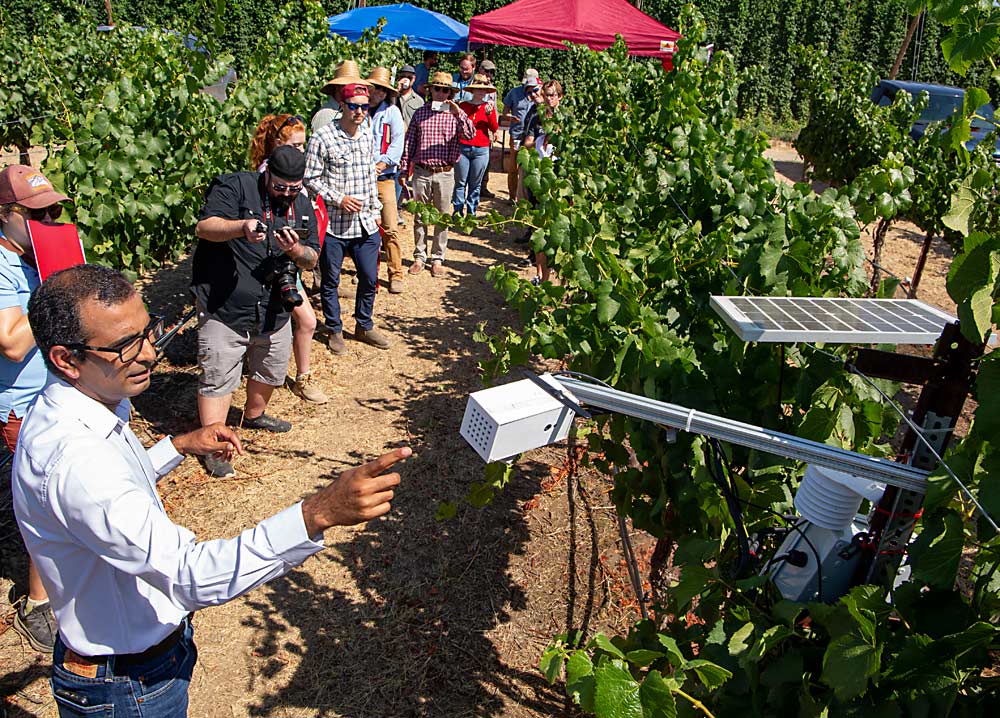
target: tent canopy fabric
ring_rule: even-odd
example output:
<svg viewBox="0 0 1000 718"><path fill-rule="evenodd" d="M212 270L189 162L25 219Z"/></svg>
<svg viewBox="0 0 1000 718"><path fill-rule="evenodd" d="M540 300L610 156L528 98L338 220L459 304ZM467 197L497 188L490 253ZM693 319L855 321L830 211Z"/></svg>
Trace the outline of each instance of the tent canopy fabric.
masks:
<svg viewBox="0 0 1000 718"><path fill-rule="evenodd" d="M491 44L549 48L562 48L564 41L585 45L595 50L605 49L613 44L618 33L624 37L630 54L665 58L672 55L679 33L658 22L635 7L626 0L518 0L508 5L472 18L469 24L469 44Z"/></svg>
<svg viewBox="0 0 1000 718"><path fill-rule="evenodd" d="M442 14L404 3L399 4L362 7L328 18L330 33L341 35L355 43L366 29L377 27L380 18L386 18L386 23L379 37L390 41L399 40L405 36L410 46L417 49L444 52L458 52L466 50L468 38L468 26Z"/></svg>

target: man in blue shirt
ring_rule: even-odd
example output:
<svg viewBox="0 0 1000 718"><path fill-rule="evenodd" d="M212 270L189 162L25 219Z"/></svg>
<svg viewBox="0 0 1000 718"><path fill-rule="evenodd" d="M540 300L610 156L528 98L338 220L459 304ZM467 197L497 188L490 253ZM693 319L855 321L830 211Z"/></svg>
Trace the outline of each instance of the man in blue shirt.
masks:
<svg viewBox="0 0 1000 718"><path fill-rule="evenodd" d="M437 65L438 61L436 51L425 51L423 57L422 63L416 66L415 70L414 89L420 96L426 99L427 95L427 86L429 79L431 69Z"/></svg>
<svg viewBox="0 0 1000 718"><path fill-rule="evenodd" d="M462 57L458 66L460 70L452 75L453 82L453 86L458 88L458 92L454 99L455 103L471 102L472 98L472 93L464 89L473 82L476 65L476 59L473 54L469 53Z"/></svg>
<svg viewBox="0 0 1000 718"><path fill-rule="evenodd" d="M0 172L0 356L0 423L4 443L11 452L15 450L22 420L30 404L50 380L44 362L37 349L27 317L27 304L32 292L40 283L27 224L28 220L50 222L59 216L67 197L55 191L49 180L31 166L13 165ZM36 650L52 653L56 626L46 592L33 562L29 558L28 593L19 603L13 626Z"/></svg>
<svg viewBox="0 0 1000 718"><path fill-rule="evenodd" d="M510 135L510 160L505 163L508 173L508 190L511 201L517 200L518 179L519 169L515 158L523 140L524 130L523 121L529 110L539 102L541 85L537 69L530 68L525 71L521 85L511 89L503 99L503 114L500 119L508 128Z"/></svg>

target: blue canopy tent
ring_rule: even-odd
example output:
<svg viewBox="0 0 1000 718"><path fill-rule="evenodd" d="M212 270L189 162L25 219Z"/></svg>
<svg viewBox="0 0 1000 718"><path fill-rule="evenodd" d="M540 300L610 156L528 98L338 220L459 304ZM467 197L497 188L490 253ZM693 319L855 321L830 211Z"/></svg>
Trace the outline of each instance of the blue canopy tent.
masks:
<svg viewBox="0 0 1000 718"><path fill-rule="evenodd" d="M341 35L352 41L357 41L365 30L377 26L379 19L386 18L386 24L379 35L383 39L392 41L401 39L405 36L410 46L417 49L444 52L458 52L467 50L468 26L445 15L405 3L356 8L328 19L330 33Z"/></svg>

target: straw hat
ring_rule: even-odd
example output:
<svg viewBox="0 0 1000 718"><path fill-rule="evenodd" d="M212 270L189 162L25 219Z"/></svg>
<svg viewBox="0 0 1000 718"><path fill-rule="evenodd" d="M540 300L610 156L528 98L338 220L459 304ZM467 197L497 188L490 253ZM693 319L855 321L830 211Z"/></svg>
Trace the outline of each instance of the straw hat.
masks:
<svg viewBox="0 0 1000 718"><path fill-rule="evenodd" d="M465 90L480 90L495 91L496 88L491 84L487 76L480 74L475 74L473 78L473 82L466 86Z"/></svg>
<svg viewBox="0 0 1000 718"><path fill-rule="evenodd" d="M361 78L358 66L356 62L352 60L345 60L336 69L334 78L327 83L322 89L322 93L333 96L337 88L348 84L359 83L370 85L370 81Z"/></svg>
<svg viewBox="0 0 1000 718"><path fill-rule="evenodd" d="M367 80L369 84L392 93L397 93L397 88L392 85L390 71L384 67L374 67L371 71Z"/></svg>
<svg viewBox="0 0 1000 718"><path fill-rule="evenodd" d="M451 90L451 95L453 96L457 93L458 88L454 87L451 74L447 72L440 71L434 73L430 78L428 82L428 86L435 86L446 87Z"/></svg>

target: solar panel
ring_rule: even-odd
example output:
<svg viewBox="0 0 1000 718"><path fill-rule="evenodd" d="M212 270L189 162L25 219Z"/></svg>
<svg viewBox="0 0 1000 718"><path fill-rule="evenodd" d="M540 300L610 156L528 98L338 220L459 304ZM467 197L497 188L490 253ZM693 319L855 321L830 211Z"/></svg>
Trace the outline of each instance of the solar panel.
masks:
<svg viewBox="0 0 1000 718"><path fill-rule="evenodd" d="M761 342L792 342L918 344L934 344L947 324L955 322L955 318L918 300L790 297L737 297L711 296L711 306L742 340Z"/></svg>

